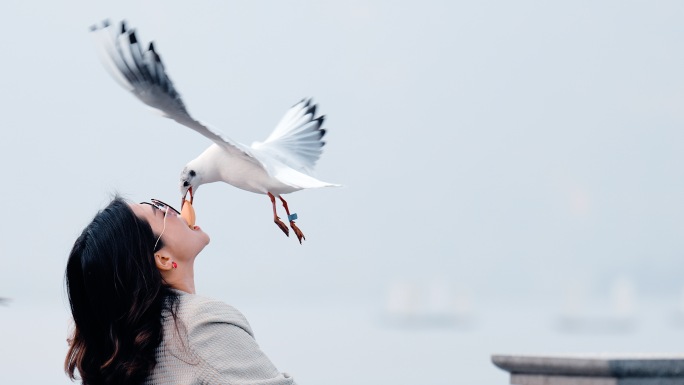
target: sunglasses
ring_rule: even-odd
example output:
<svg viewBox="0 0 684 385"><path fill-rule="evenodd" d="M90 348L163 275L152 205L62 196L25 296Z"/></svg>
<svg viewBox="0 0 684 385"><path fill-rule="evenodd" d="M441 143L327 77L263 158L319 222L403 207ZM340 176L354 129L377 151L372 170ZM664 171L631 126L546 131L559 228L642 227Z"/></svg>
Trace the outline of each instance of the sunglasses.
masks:
<svg viewBox="0 0 684 385"><path fill-rule="evenodd" d="M151 199L150 202L141 202L141 204L146 204L151 206L163 212L164 212L163 224L163 228L153 247L153 251L157 251L157 246L165 230L166 224L166 219L169 208L178 215L180 216L180 212L171 206L157 199Z"/></svg>
<svg viewBox="0 0 684 385"><path fill-rule="evenodd" d="M154 208L158 209L166 214L167 209L169 209L169 208L173 211L178 215L180 215L180 212L171 206L158 199L151 199L150 202L139 202L142 204L146 204L154 207Z"/></svg>

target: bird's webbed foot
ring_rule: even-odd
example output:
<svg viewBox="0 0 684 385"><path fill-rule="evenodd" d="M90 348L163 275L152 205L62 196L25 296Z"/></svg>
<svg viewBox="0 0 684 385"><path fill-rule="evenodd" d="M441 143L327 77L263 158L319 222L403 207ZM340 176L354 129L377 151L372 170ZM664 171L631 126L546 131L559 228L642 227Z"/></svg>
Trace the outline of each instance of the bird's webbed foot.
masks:
<svg viewBox="0 0 684 385"><path fill-rule="evenodd" d="M291 227L298 239L300 244L302 244L302 240L304 240L306 239L304 235L300 229L296 226L294 221L290 221L290 225Z"/></svg>
<svg viewBox="0 0 684 385"><path fill-rule="evenodd" d="M277 217L274 219L274 223L289 237L289 229L285 223L281 221L279 217Z"/></svg>

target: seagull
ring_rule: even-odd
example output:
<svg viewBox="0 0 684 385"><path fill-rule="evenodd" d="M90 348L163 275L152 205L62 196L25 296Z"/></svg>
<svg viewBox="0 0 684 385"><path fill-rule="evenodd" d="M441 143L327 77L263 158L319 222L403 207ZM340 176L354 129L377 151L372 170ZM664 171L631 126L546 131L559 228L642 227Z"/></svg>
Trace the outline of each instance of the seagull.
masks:
<svg viewBox="0 0 684 385"><path fill-rule="evenodd" d="M191 117L182 99L168 75L152 41L145 51L134 30L128 28L125 21L121 21L117 26L105 21L89 28L96 41L99 56L108 71L119 84L148 106L160 114L194 130L214 142L197 157L186 164L180 174L180 187L183 206L189 193L191 205L199 185L221 181L250 192L267 195L272 203L274 222L289 238L289 229L276 212L276 197L280 200L286 212L289 224L301 244L305 236L295 223L298 217L296 213L291 214L287 203L282 195L305 189L328 187L337 187L341 185L321 181L312 176L313 169L322 152L326 131L322 126L326 116L316 114L317 106L309 99L303 99L289 109L266 139L248 146L231 139L219 131Z"/></svg>

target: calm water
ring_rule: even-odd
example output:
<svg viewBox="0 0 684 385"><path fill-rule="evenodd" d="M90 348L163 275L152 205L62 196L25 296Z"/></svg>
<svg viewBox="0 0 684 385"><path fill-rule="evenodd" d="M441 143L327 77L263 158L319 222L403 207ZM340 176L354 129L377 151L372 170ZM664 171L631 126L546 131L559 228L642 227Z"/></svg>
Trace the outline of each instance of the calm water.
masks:
<svg viewBox="0 0 684 385"><path fill-rule="evenodd" d="M240 308L250 321L261 346L281 370L291 373L300 384L437 384L508 384L507 375L491 364L489 355L499 353L659 352L683 353L684 327L675 321L673 304L651 302L639 305L638 315L611 328L611 318L603 318L600 309L584 320L570 325L559 318L559 313L530 305L515 307L505 304L481 306L473 310L468 321L463 323L435 322L419 322L410 324L388 320L381 307L346 307L340 306L306 307L264 307ZM4 384L66 384L70 382L62 372L69 318L65 307L58 305L41 306L14 302L0 308L0 382Z"/></svg>

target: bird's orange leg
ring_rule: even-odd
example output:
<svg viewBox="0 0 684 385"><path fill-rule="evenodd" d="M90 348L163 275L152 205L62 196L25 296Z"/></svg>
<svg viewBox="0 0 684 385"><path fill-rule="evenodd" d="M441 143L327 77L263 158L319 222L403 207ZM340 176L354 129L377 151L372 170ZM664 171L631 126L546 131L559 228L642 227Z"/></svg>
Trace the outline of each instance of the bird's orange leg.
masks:
<svg viewBox="0 0 684 385"><path fill-rule="evenodd" d="M290 214L287 202L281 197L283 196L279 196L280 199L285 209L289 219L291 228L292 228L296 235L301 245L303 238L305 241L305 237L301 230L296 226L294 220L297 219L297 214L291 215Z"/></svg>
<svg viewBox="0 0 684 385"><path fill-rule="evenodd" d="M267 193L272 203L274 219L274 221L279 228L289 237L289 230L287 226L280 219L277 215L274 195L269 192Z"/></svg>

